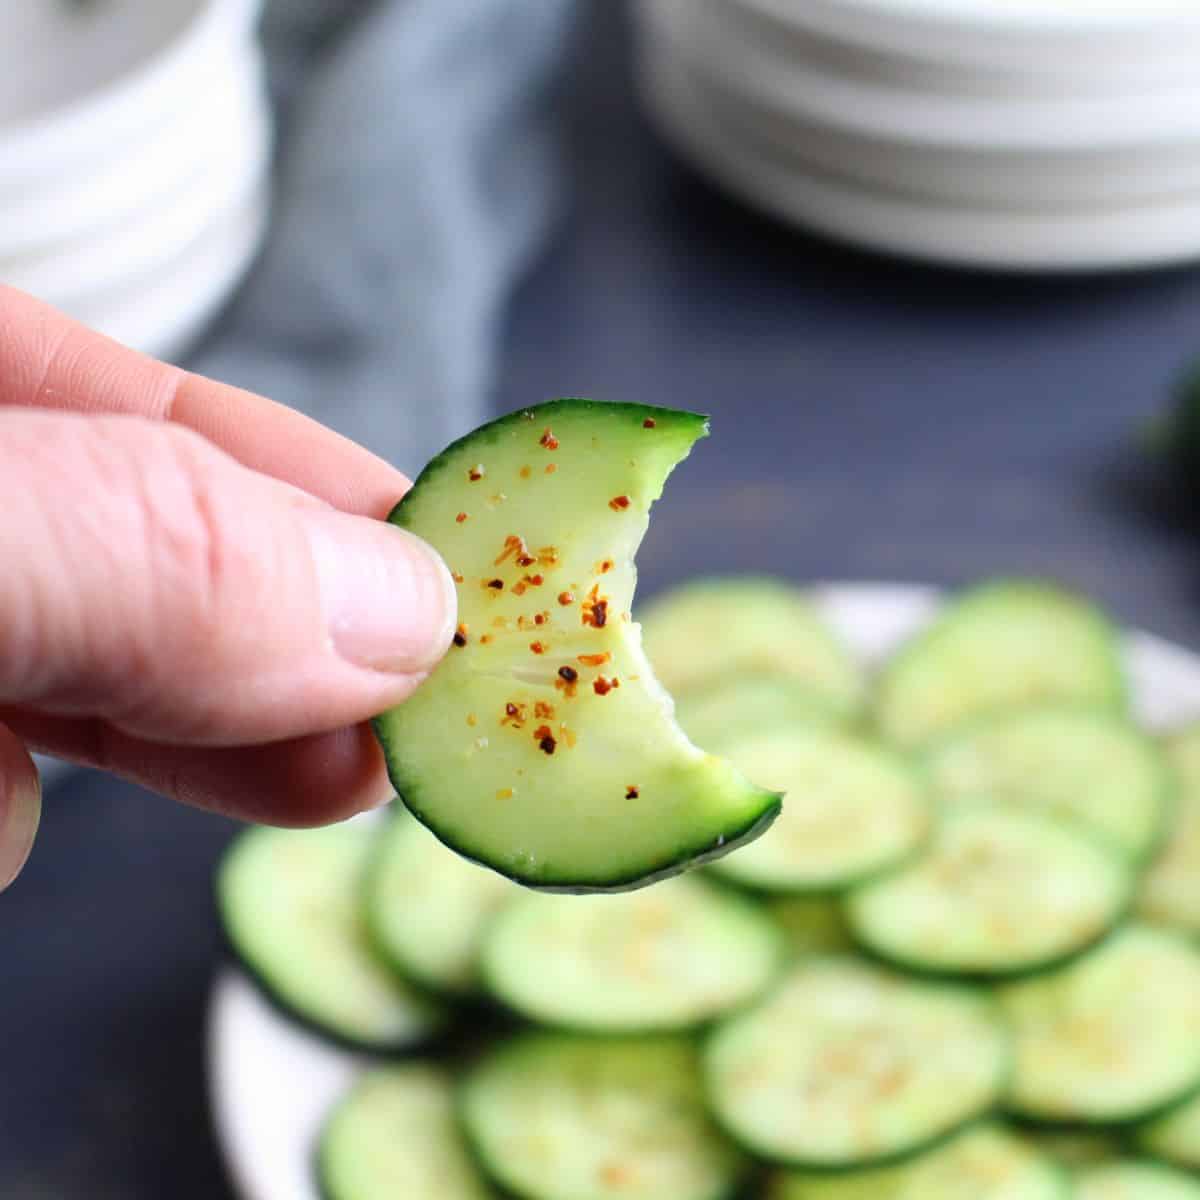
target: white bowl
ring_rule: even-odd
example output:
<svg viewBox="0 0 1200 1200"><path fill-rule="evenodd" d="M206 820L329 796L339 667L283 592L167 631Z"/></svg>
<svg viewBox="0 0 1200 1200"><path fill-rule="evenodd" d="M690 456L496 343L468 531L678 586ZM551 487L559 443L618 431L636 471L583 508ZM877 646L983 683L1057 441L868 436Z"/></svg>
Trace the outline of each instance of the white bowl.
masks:
<svg viewBox="0 0 1200 1200"><path fill-rule="evenodd" d="M830 65L796 59L765 40L744 37L725 0L642 0L639 13L658 35L687 45L691 60L704 62L732 88L765 103L851 135L939 147L1042 153L1137 150L1158 147L1167 152L1200 147L1200 70L1194 71L1189 87L1151 92L1114 92L1050 97L1035 95L944 95L848 76Z"/></svg>
<svg viewBox="0 0 1200 1200"><path fill-rule="evenodd" d="M206 329L235 290L259 250L268 223L269 189L264 182L251 194L215 220L180 256L148 279L139 280L135 285L103 297L103 303L75 308L71 315L129 347L163 360L177 361Z"/></svg>
<svg viewBox="0 0 1200 1200"><path fill-rule="evenodd" d="M260 0L107 0L97 6L93 25L77 23L33 43L18 36L17 21L29 32L28 10L47 4L47 0L9 0L0 13L0 74L16 83L0 91L0 189L65 175L87 162L108 159L121 144L134 140L181 104L202 95L203 79L237 46L243 44L259 14Z"/></svg>
<svg viewBox="0 0 1200 1200"><path fill-rule="evenodd" d="M0 260L0 280L67 309L83 303L95 304L94 297L163 269L199 237L215 218L229 210L259 186L269 166L271 138L269 116L261 100L223 131L226 136L214 138L206 157L189 157L187 174L171 181L169 193L144 195L142 204L118 224L95 235L53 245L37 252Z"/></svg>
<svg viewBox="0 0 1200 1200"><path fill-rule="evenodd" d="M1200 146L1168 152L1158 148L1062 152L1007 151L896 142L882 135L850 133L760 97L741 92L706 62L691 59L685 45L673 46L658 38L645 48L653 70L663 75L665 84L691 89L705 106L753 140L782 155L795 158L801 169L816 169L871 188L897 192L918 199L976 207L1044 212L1102 206L1120 206L1200 194Z"/></svg>
<svg viewBox="0 0 1200 1200"><path fill-rule="evenodd" d="M687 156L732 191L765 211L816 232L881 251L943 264L1013 271L1086 271L1134 269L1188 262L1200 258L1200 193L1136 205L1030 211L939 203L872 188L804 167L796 158L753 143L738 128L727 123L687 81L669 77L651 57L643 64L642 87L652 114L665 135Z"/></svg>
<svg viewBox="0 0 1200 1200"><path fill-rule="evenodd" d="M211 68L203 78L203 102L190 98L146 131L143 139L115 146L110 156L79 165L63 177L55 175L0 188L0 263L87 236L135 218L137 213L151 209L179 190L181 182L202 167L228 157L230 144L236 145L244 139L243 127L259 122L265 99L261 52L248 46L231 48L231 57Z"/></svg>
<svg viewBox="0 0 1200 1200"><path fill-rule="evenodd" d="M216 1131L241 1200L319 1200L314 1169L314 1146L324 1121L366 1060L330 1047L282 1017L239 972L227 970L216 980L209 1012L208 1053L210 1095ZM859 656L875 663L932 618L940 602L936 590L898 585L848 584L817 589L815 603ZM1152 636L1135 632L1126 636L1125 649L1136 713L1145 724L1156 729L1181 724L1200 715L1200 657Z"/></svg>
<svg viewBox="0 0 1200 1200"><path fill-rule="evenodd" d="M857 46L922 61L948 63L1000 71L1029 79L1085 80L1098 74L1111 80L1125 78L1149 83L1166 78L1194 78L1200 55L1200 9L1190 0L791 0L729 0L785 28L813 30Z"/></svg>

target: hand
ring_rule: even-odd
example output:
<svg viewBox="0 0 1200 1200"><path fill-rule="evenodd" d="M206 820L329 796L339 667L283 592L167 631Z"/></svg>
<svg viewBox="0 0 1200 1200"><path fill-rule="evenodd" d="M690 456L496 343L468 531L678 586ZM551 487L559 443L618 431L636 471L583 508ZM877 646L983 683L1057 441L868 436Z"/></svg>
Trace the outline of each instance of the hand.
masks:
<svg viewBox="0 0 1200 1200"><path fill-rule="evenodd" d="M450 645L455 619L455 588L444 564L424 542L380 520L410 485L402 475L358 446L281 405L147 359L94 334L27 296L0 287L0 890L15 878L30 850L40 814L40 792L29 750L41 750L114 773L178 800L251 821L299 826L331 822L386 801L392 792L366 718L406 698Z"/></svg>

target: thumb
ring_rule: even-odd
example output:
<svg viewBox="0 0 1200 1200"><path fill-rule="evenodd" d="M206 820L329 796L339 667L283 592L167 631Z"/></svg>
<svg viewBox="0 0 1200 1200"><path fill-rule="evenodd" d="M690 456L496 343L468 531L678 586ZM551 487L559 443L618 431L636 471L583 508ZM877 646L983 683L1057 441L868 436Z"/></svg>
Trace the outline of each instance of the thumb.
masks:
<svg viewBox="0 0 1200 1200"><path fill-rule="evenodd" d="M24 410L0 410L0 695L0 703L24 705L49 714L100 717L126 732L157 741L228 744L278 740L353 724L406 698L450 644L455 618L455 590L447 568L428 545L394 526L339 512L297 489L249 470L186 429L130 417L83 417Z"/></svg>
<svg viewBox="0 0 1200 1200"><path fill-rule="evenodd" d="M0 724L0 891L6 890L20 872L31 850L40 819L41 806L40 789L37 771L32 759L16 736L4 726Z"/></svg>

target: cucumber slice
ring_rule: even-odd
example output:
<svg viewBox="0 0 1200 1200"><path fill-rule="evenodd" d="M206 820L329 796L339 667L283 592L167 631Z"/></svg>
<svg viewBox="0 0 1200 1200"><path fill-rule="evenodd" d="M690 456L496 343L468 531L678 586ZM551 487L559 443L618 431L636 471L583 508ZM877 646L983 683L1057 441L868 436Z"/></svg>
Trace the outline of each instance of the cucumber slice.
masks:
<svg viewBox="0 0 1200 1200"><path fill-rule="evenodd" d="M1064 1167L1073 1168L1091 1165L1117 1157L1121 1149L1121 1143L1119 1139L1109 1134L1094 1131L1048 1127L1036 1127L1024 1130L1024 1134L1031 1143Z"/></svg>
<svg viewBox="0 0 1200 1200"><path fill-rule="evenodd" d="M584 1030L614 1032L681 1030L704 1022L754 998L772 981L783 963L785 944L780 931L758 904L691 877L671 880L653 889L612 897L567 897L526 894L506 907L491 925L483 950L483 973L490 993L519 1014L540 1022Z"/></svg>
<svg viewBox="0 0 1200 1200"><path fill-rule="evenodd" d="M828 706L815 701L810 686L787 678L764 676L745 676L727 680L723 684L683 694L676 699L676 721L695 745L721 753L738 738L769 728L787 728L828 722L834 717Z"/></svg>
<svg viewBox="0 0 1200 1200"><path fill-rule="evenodd" d="M399 810L381 836L367 879L365 898L366 916L375 946L397 971L424 987L460 997L479 991L478 958L484 928L500 906L520 889L501 876L468 861L444 847L427 829L405 812Z"/></svg>
<svg viewBox="0 0 1200 1200"><path fill-rule="evenodd" d="M254 978L284 1008L331 1039L361 1048L386 1052L407 1049L429 1039L446 1025L443 1009L401 981L373 954L360 903L361 884L374 832L370 825L358 822L314 830L254 829L239 836L222 860L217 883L218 908L229 943Z"/></svg>
<svg viewBox="0 0 1200 1200"><path fill-rule="evenodd" d="M719 1200L733 1192L744 1165L739 1155L721 1136L706 1113L694 1049L687 1041L667 1038L599 1040L567 1035L529 1034L496 1048L469 1072L461 1090L461 1113L466 1132L486 1170L510 1193L532 1200Z"/></svg>
<svg viewBox="0 0 1200 1200"><path fill-rule="evenodd" d="M947 606L935 623L915 638L884 669L877 692L877 720L886 737L905 746L923 745L972 719L1011 706L1053 701L1092 704L1122 711L1126 703L1126 688L1115 633L1101 612L1084 599L1044 582L1012 580L989 583L972 589Z"/></svg>
<svg viewBox="0 0 1200 1200"><path fill-rule="evenodd" d="M771 1182L767 1200L1068 1200L1071 1191L1065 1173L1029 1143L1000 1126L989 1124L970 1129L942 1145L898 1166L837 1173L805 1172L779 1172Z"/></svg>
<svg viewBox="0 0 1200 1200"><path fill-rule="evenodd" d="M1200 724L1176 735L1167 742L1166 753L1178 783L1175 806L1167 839L1159 855L1144 878L1138 902L1138 911L1146 920L1176 928L1193 935L1200 935Z"/></svg>
<svg viewBox="0 0 1200 1200"><path fill-rule="evenodd" d="M1078 1200L1200 1200L1200 1181L1182 1172L1160 1164L1133 1160L1123 1160L1094 1166L1077 1173L1075 1194Z"/></svg>
<svg viewBox="0 0 1200 1200"><path fill-rule="evenodd" d="M840 954L853 949L853 942L845 922L841 906L834 900L821 896L785 896L768 899L766 908L785 932L792 957L799 958Z"/></svg>
<svg viewBox="0 0 1200 1200"><path fill-rule="evenodd" d="M1115 925L1131 900L1135 880L1125 860L1107 845L1052 817L991 804L953 810L944 816L931 847L919 860L883 879L858 889L847 899L846 916L854 936L874 953L913 970L995 976L1031 970L1062 960L1085 949Z"/></svg>
<svg viewBox="0 0 1200 1200"><path fill-rule="evenodd" d="M949 739L929 755L928 763L936 790L948 802L986 797L1049 812L1085 825L1137 860L1151 854L1161 839L1172 791L1172 780L1163 755L1153 740L1120 718L1090 709L1037 707L992 718Z"/></svg>
<svg viewBox="0 0 1200 1200"><path fill-rule="evenodd" d="M918 850L930 832L932 814L926 781L909 763L884 748L828 725L769 730L724 746L724 752L751 779L787 793L787 801L775 826L760 839L713 865L714 872L749 887L774 892L824 892L838 890L889 869Z"/></svg>
<svg viewBox="0 0 1200 1200"><path fill-rule="evenodd" d="M727 686L730 680L748 676L785 677L806 689L813 706L841 720L858 714L865 697L863 674L849 653L799 590L781 580L757 577L729 577L695 581L659 597L639 615L643 623L646 650L664 687L677 692Z"/></svg>
<svg viewBox="0 0 1200 1200"><path fill-rule="evenodd" d="M370 1070L337 1106L321 1134L317 1157L318 1174L325 1200L379 1200L383 1197L448 1200L491 1200L492 1192L475 1167L457 1128L451 1083L443 1072L429 1065L416 1064Z"/></svg>
<svg viewBox="0 0 1200 1200"><path fill-rule="evenodd" d="M704 1059L710 1102L719 1121L738 1141L758 1156L788 1165L828 1169L864 1166L910 1154L945 1137L993 1107L1005 1087L1011 1060L1009 1037L988 998L968 988L909 980L853 959L826 959L801 965L760 1005L720 1025L707 1042Z"/></svg>
<svg viewBox="0 0 1200 1200"><path fill-rule="evenodd" d="M1137 1141L1143 1149L1163 1159L1185 1168L1200 1171L1200 1095L1172 1109L1141 1127L1136 1134Z"/></svg>
<svg viewBox="0 0 1200 1200"><path fill-rule="evenodd" d="M457 576L460 627L455 646L412 698L374 721L393 783L408 808L454 850L529 886L560 891L604 891L640 886L726 852L761 833L779 813L779 797L752 785L731 766L691 746L672 718L672 701L654 677L629 614L635 581L633 555L647 527L649 510L671 470L706 432L706 421L693 413L565 399L499 419L453 444L428 466L389 518L435 545Z"/></svg>
<svg viewBox="0 0 1200 1200"><path fill-rule="evenodd" d="M1119 931L1102 945L1064 967L1000 989L1000 1000L1012 1023L1016 1038L1016 1068L1008 1099L1010 1109L1029 1119L1087 1124L1119 1124L1147 1118L1183 1098L1200 1085L1200 952L1173 934L1137 925Z"/></svg>

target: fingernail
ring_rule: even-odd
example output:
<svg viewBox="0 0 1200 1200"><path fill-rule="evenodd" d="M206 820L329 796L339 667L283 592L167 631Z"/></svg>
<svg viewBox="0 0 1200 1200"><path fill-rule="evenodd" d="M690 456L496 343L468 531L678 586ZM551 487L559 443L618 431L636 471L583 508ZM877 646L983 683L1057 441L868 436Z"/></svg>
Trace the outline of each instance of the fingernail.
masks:
<svg viewBox="0 0 1200 1200"><path fill-rule="evenodd" d="M0 891L5 890L17 877L27 861L33 846L40 820L41 808L41 791L36 769L27 754L22 754L26 762L12 772L0 766L3 775L0 779Z"/></svg>
<svg viewBox="0 0 1200 1200"><path fill-rule="evenodd" d="M380 671L409 674L428 670L442 657L451 643L456 619L456 589L446 565L427 543L394 525L329 510L305 509L298 511L309 542L318 581L322 606L332 643L342 657L355 665Z"/></svg>

